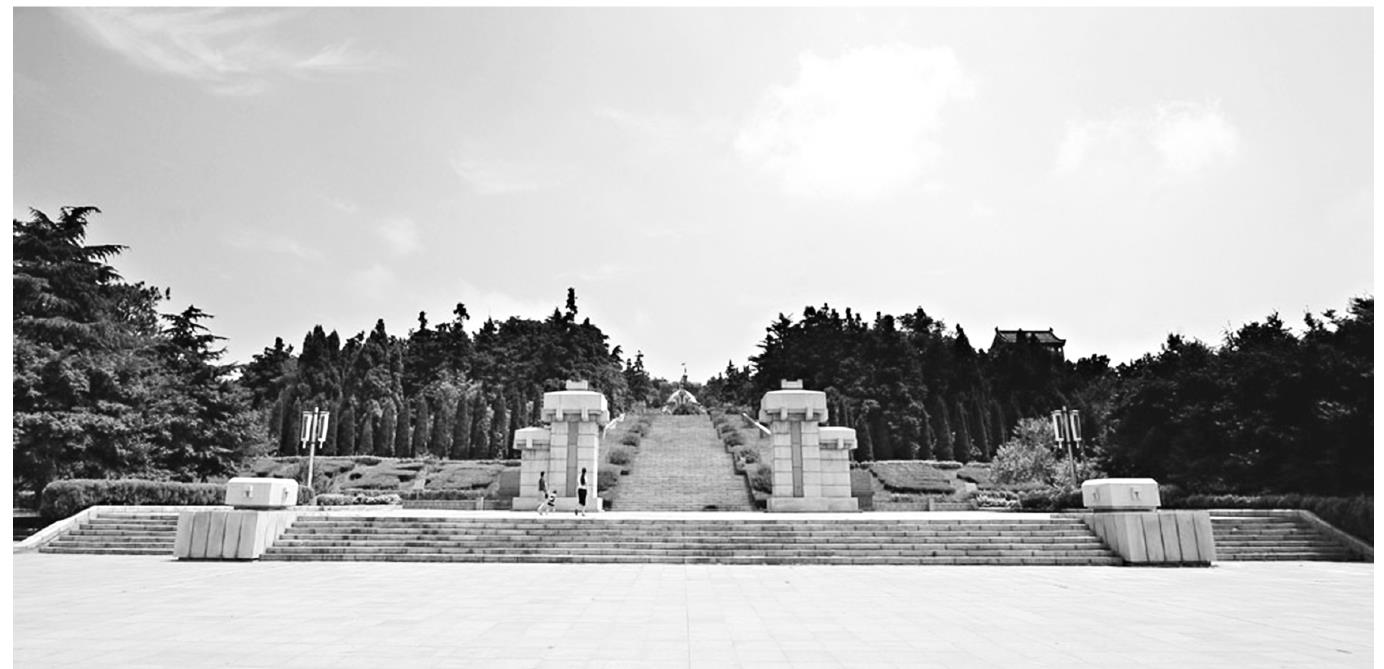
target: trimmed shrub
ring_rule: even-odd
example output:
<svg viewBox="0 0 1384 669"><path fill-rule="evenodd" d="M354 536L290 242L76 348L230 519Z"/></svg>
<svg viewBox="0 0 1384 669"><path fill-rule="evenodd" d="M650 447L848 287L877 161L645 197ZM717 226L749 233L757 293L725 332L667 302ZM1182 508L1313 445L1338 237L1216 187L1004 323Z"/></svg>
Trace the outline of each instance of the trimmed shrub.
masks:
<svg viewBox="0 0 1384 669"><path fill-rule="evenodd" d="M772 468L770 464L761 462L752 467L747 469L751 486L753 490L768 494L772 494Z"/></svg>
<svg viewBox="0 0 1384 669"><path fill-rule="evenodd" d="M383 460L379 457L366 455L367 456L357 456L354 458L355 462L359 464L371 466L380 464Z"/></svg>
<svg viewBox="0 0 1384 669"><path fill-rule="evenodd" d="M978 506L984 508L1010 508L1017 509L1020 505L1019 494L1010 491L994 490L982 490L976 492L971 499Z"/></svg>
<svg viewBox="0 0 1384 669"><path fill-rule="evenodd" d="M631 433L641 437L647 436L650 430L649 424L644 422L640 422L631 426L627 431L627 433Z"/></svg>
<svg viewBox="0 0 1384 669"><path fill-rule="evenodd" d="M42 491L39 512L41 517L50 522L65 518L92 506L103 505L223 505L225 498L226 484L198 483L187 483L133 479L73 479L50 482Z"/></svg>
<svg viewBox="0 0 1384 669"><path fill-rule="evenodd" d="M329 494L317 495L316 504L320 506L365 505L394 505L401 504L401 495L393 494L374 495L362 493L354 494Z"/></svg>
<svg viewBox="0 0 1384 669"><path fill-rule="evenodd" d="M879 461L872 463L869 469L887 491L898 493L949 495L956 491L952 484L953 478L939 469L936 463L929 461Z"/></svg>
<svg viewBox="0 0 1384 669"><path fill-rule="evenodd" d="M472 500L486 496L486 488L474 488L472 489L444 489L434 490L430 489L401 491L398 495L402 500L442 500L446 501L459 500Z"/></svg>
<svg viewBox="0 0 1384 669"><path fill-rule="evenodd" d="M619 470L613 469L599 469L597 476L597 492L603 492L615 486L619 479L620 475Z"/></svg>
<svg viewBox="0 0 1384 669"><path fill-rule="evenodd" d="M748 464L759 463L760 455L757 449L747 446L739 446L732 451L734 457Z"/></svg>
<svg viewBox="0 0 1384 669"><path fill-rule="evenodd" d="M989 467L978 463L969 463L956 472L957 478L966 481L977 484L978 486L987 487L991 485L992 481L992 474Z"/></svg>
<svg viewBox="0 0 1384 669"><path fill-rule="evenodd" d="M733 431L723 436L723 442L726 446L735 447L743 445L745 441L739 431Z"/></svg>
<svg viewBox="0 0 1384 669"><path fill-rule="evenodd" d="M1082 495L1080 490L1073 490L1049 488L1045 490L1019 493L1019 505L1022 509L1032 511L1058 511L1066 509L1083 509Z"/></svg>
<svg viewBox="0 0 1384 669"><path fill-rule="evenodd" d="M620 446L616 446L608 449L607 460L610 464L623 466L629 464L631 460L631 454L629 450Z"/></svg>
<svg viewBox="0 0 1384 669"><path fill-rule="evenodd" d="M623 436L620 441L621 444L633 447L638 447L641 440L640 435L631 431Z"/></svg>

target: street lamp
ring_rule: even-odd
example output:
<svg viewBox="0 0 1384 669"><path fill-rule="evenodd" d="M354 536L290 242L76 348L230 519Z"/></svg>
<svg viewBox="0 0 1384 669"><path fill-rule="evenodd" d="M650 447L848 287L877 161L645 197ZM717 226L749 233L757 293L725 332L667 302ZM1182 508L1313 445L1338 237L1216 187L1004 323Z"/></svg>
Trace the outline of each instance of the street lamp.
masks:
<svg viewBox="0 0 1384 669"><path fill-rule="evenodd" d="M300 426L300 443L309 448L309 459L306 482L308 488L312 490L315 453L316 447L320 445L325 441L329 419L330 411L323 411L316 407L311 411L303 411Z"/></svg>
<svg viewBox="0 0 1384 669"><path fill-rule="evenodd" d="M1055 439L1060 446L1065 444L1069 463L1069 471L1073 487L1077 485L1077 478L1075 465L1073 457L1073 442L1080 451L1081 437L1081 429L1079 413L1077 410L1064 408L1052 412L1051 417Z"/></svg>

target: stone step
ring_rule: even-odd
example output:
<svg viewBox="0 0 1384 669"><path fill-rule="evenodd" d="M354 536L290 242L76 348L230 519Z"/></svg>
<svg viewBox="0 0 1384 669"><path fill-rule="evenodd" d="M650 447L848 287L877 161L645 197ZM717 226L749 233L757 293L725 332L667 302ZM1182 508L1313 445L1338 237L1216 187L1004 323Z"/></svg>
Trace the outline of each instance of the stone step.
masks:
<svg viewBox="0 0 1384 669"><path fill-rule="evenodd" d="M854 565L959 565L1021 566L1028 565L1117 566L1124 563L1120 558L1109 556L994 557L973 556L959 557L844 557L834 556L790 558L679 556L655 556L519 555L496 556L482 555L443 554L371 555L349 554L294 556L266 554L264 560L295 561L299 560L324 561L458 562L530 562L553 563L635 563L761 565L787 564Z"/></svg>
<svg viewBox="0 0 1384 669"><path fill-rule="evenodd" d="M70 546L54 544L50 544L39 549L40 553L75 554L136 555L171 555L173 551L173 546L170 542L167 546L155 547L122 546Z"/></svg>

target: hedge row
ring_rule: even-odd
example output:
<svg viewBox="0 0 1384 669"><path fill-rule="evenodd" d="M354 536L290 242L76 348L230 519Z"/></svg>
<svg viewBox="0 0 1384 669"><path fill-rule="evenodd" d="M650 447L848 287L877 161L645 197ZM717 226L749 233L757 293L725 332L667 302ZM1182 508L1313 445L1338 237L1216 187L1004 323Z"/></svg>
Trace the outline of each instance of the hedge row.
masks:
<svg viewBox="0 0 1384 669"><path fill-rule="evenodd" d="M51 482L42 490L39 512L41 517L49 522L68 517L92 506L105 505L220 505L225 502L226 484L186 483L132 479L107 480L103 479L70 479Z"/></svg>
<svg viewBox="0 0 1384 669"><path fill-rule="evenodd" d="M321 506L366 505L396 505L401 503L401 496L397 494L380 494L376 495L366 494L354 494L350 495L329 493L318 495L315 500L315 504Z"/></svg>

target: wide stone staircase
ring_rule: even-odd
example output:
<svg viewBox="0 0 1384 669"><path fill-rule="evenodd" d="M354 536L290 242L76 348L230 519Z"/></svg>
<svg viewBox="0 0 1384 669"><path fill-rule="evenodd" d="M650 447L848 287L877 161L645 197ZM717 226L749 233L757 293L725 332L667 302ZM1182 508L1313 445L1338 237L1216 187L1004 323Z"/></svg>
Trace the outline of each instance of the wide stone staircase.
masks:
<svg viewBox="0 0 1384 669"><path fill-rule="evenodd" d="M1304 520L1292 515L1236 510L1230 511L1214 510L1210 512L1217 559L1224 561L1357 561L1361 558Z"/></svg>
<svg viewBox="0 0 1384 669"><path fill-rule="evenodd" d="M717 436L707 415L658 415L653 417L649 434L643 439L629 475L620 482L620 490L612 510L619 511L749 511L753 509L752 500L743 478L734 472L732 460Z"/></svg>
<svg viewBox="0 0 1384 669"><path fill-rule="evenodd" d="M39 548L40 553L58 553L172 555L176 535L178 516L177 512L101 512L93 514L88 521Z"/></svg>
<svg viewBox="0 0 1384 669"><path fill-rule="evenodd" d="M690 516L686 519L527 516L511 518L435 517L390 515L354 516L321 514L301 516L264 556L264 560L309 561L542 562L643 563L930 565L1117 565L1123 563L1079 519L1017 516L1001 519L896 520L853 516L841 519Z"/></svg>

